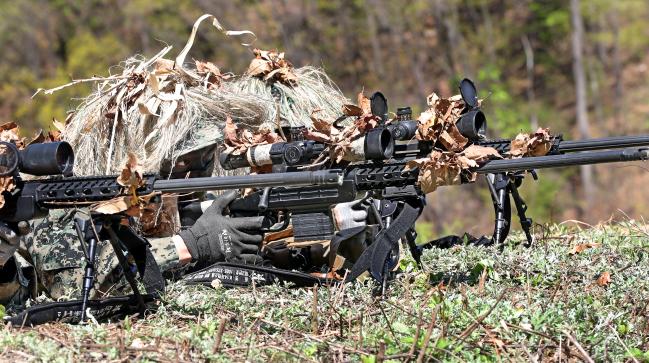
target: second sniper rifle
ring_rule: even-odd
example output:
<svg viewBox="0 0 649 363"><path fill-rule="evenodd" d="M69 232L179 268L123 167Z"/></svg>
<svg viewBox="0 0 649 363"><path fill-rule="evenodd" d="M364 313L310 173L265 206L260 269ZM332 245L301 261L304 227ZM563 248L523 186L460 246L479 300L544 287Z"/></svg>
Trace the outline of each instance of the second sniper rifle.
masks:
<svg viewBox="0 0 649 363"><path fill-rule="evenodd" d="M343 180L340 186L265 188L233 202L229 210L236 215L265 215L277 222L280 230L292 225L295 241L328 240L334 235L330 206L362 198L367 199L371 223L377 223L383 231L393 223L406 208L413 208L420 214L425 199L417 185L418 169L406 170L407 161L427 156L438 145L414 139L418 121L413 121L408 107L397 110L397 119L385 127L373 130L361 139L364 146L361 156L366 160L350 164L343 168ZM517 190L528 171L536 179L536 169L603 163L645 160L649 158L649 135L645 135L566 141L559 135L552 138L552 145L547 155L504 160L490 160L472 171L485 175L494 204L495 218L492 242L501 243L505 241L511 226L512 199L529 246L532 242L532 220L526 216L527 206ZM252 147L243 155L220 154L221 165L227 169L272 164L276 172L292 172L305 167L325 149L325 144L300 139L287 142ZM493 147L503 154L509 150L511 140L489 140L485 137L486 119L477 102L477 93L471 81L462 80L460 90L467 107L457 123L458 129L473 144ZM382 259L396 259L398 240L406 241L416 260L422 249L415 244L414 218L400 229L389 246L383 246L378 254L372 251L374 261L365 264L377 280L383 280L386 263ZM379 92L372 97L372 112L386 120L387 102ZM277 212L281 212L282 218L277 218ZM292 136L300 132L290 132Z"/></svg>

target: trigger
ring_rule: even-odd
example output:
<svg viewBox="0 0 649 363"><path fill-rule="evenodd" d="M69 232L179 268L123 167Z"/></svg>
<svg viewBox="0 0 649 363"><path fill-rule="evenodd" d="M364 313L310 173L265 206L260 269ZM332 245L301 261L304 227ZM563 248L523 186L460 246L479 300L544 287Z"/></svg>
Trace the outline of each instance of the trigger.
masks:
<svg viewBox="0 0 649 363"><path fill-rule="evenodd" d="M259 200L258 207L259 211L263 213L267 210L268 206L269 193L271 188L269 187L265 187L267 188L264 188Z"/></svg>

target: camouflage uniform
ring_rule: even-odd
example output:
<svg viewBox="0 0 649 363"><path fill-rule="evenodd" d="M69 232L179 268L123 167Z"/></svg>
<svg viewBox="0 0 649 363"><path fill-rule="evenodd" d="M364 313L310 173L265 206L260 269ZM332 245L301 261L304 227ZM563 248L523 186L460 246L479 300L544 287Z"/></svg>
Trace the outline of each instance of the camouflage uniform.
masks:
<svg viewBox="0 0 649 363"><path fill-rule="evenodd" d="M53 299L79 299L86 261L84 252L74 226L74 210L51 210L47 218L33 221L30 233L22 238L20 248L7 264L15 264L15 269L10 266L4 271L15 271L14 276L2 276L3 272L0 268L0 304L12 309L23 306L29 298L35 298L42 294ZM98 241L95 267L96 271L95 286L93 293L95 298L108 294L118 295L131 293L130 287L124 278L118 261L114 254L110 241ZM167 237L147 238L151 246L151 250L165 278L172 278L181 274L190 266L180 266L179 258L171 236ZM221 130L201 128L194 133L194 137L182 146L188 153L219 142L223 139Z"/></svg>

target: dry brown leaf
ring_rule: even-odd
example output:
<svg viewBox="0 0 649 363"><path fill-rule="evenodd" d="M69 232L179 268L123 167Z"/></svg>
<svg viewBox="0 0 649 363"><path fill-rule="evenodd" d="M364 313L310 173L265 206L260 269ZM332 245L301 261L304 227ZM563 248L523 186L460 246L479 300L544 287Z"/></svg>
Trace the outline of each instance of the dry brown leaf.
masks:
<svg viewBox="0 0 649 363"><path fill-rule="evenodd" d="M502 157L497 150L491 147L487 147L478 145L471 145L462 151L462 154L468 158L477 162L480 163L490 159L501 159Z"/></svg>
<svg viewBox="0 0 649 363"><path fill-rule="evenodd" d="M349 116L362 116L363 114L363 110L359 107L355 105L347 104L349 105L343 105L343 109L342 111L344 115Z"/></svg>
<svg viewBox="0 0 649 363"><path fill-rule="evenodd" d="M139 163L135 154L129 152L128 156L128 160L117 179L117 183L123 186L136 189L143 185L143 166Z"/></svg>
<svg viewBox="0 0 649 363"><path fill-rule="evenodd" d="M46 141L46 139L44 134L42 130L39 130L39 131L27 145L28 146L33 144L42 143Z"/></svg>
<svg viewBox="0 0 649 363"><path fill-rule="evenodd" d="M365 96L362 90L357 96L357 103L362 112L362 114L372 114L371 109L371 103L370 99Z"/></svg>
<svg viewBox="0 0 649 363"><path fill-rule="evenodd" d="M429 108L420 114L418 121L418 127L417 138L421 140L428 140L438 144L437 146L447 151L454 151L459 152L465 147L468 141L459 131L455 125L465 107L464 103L460 96L455 96L445 99L434 93L428 96L427 101Z"/></svg>
<svg viewBox="0 0 649 363"><path fill-rule="evenodd" d="M160 58L156 60L154 73L158 74L162 74L172 72L176 63L172 60L163 58Z"/></svg>
<svg viewBox="0 0 649 363"><path fill-rule="evenodd" d="M55 119L53 119L53 125L57 130L61 132L65 131L65 124Z"/></svg>
<svg viewBox="0 0 649 363"><path fill-rule="evenodd" d="M147 237L168 237L177 233L180 228L180 224L177 200L177 195L173 194L162 195L161 203L147 203L142 209L142 213L140 219L143 234Z"/></svg>
<svg viewBox="0 0 649 363"><path fill-rule="evenodd" d="M461 183L464 175L465 181L471 182L475 181L477 177L477 173L470 170L477 167L484 161L494 158L501 158L496 150L490 147L471 145L460 153L436 151L431 152L428 158L422 158L409 161L406 165L406 169L419 168L418 184L424 193L429 193L435 191L437 187L445 185L455 185Z"/></svg>
<svg viewBox="0 0 649 363"><path fill-rule="evenodd" d="M607 286L611 281L611 274L607 271L606 271L602 273L597 280L597 285L600 286Z"/></svg>
<svg viewBox="0 0 649 363"><path fill-rule="evenodd" d="M295 85L297 82L297 78L294 73L292 64L284 59L284 53L279 53L275 51L269 51L257 49L254 49L255 58L251 62L246 73L248 75L261 78L269 82L278 81L288 85Z"/></svg>
<svg viewBox="0 0 649 363"><path fill-rule="evenodd" d="M97 203L90 208L94 212L102 214L115 214L120 213L127 210L131 205L130 200L131 196L123 196L119 197Z"/></svg>
<svg viewBox="0 0 649 363"><path fill-rule="evenodd" d="M0 177L0 210L5 204L4 192L10 192L14 190L15 188L15 182L13 177L11 176L2 176L4 177Z"/></svg>
<svg viewBox="0 0 649 363"><path fill-rule="evenodd" d="M518 157L533 156L545 156L550 150L552 145L551 136L549 132L549 128L539 128L536 132L526 134L524 133L519 134L511 141L509 155L514 158Z"/></svg>
<svg viewBox="0 0 649 363"><path fill-rule="evenodd" d="M214 64L210 62L204 62L195 60L196 70L199 75L204 77L209 84L208 88L212 88L216 86L220 85L222 79L224 78L219 68Z"/></svg>
<svg viewBox="0 0 649 363"><path fill-rule="evenodd" d="M580 244L576 245L571 249L570 254L577 254L591 248L597 248L601 246L601 244L599 243L586 243L584 244Z"/></svg>

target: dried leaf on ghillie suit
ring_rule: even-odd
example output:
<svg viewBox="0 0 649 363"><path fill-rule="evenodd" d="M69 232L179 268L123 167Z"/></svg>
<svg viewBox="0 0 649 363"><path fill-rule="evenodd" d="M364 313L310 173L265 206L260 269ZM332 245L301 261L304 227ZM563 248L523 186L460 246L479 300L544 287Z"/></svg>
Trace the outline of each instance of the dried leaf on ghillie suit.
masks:
<svg viewBox="0 0 649 363"><path fill-rule="evenodd" d="M437 94L433 93L427 97L428 109L421 114L418 119L418 127L417 138L421 140L428 140L433 142L445 150L459 152L467 145L468 139L461 134L455 125L465 107L461 95L456 95L449 98L440 98Z"/></svg>
<svg viewBox="0 0 649 363"><path fill-rule="evenodd" d="M203 79L204 86L208 89L215 89L221 85L222 81L232 78L232 74L222 74L220 70L216 65L211 62L206 62L195 60L196 71L197 75Z"/></svg>
<svg viewBox="0 0 649 363"><path fill-rule="evenodd" d="M245 154L250 147L265 144L271 144L276 142L285 141L280 135L276 133L267 125L263 125L259 127L253 132L250 128L244 127L240 127L234 123L230 117L227 117L224 129L224 143L223 141L224 152L232 153L234 155L238 155ZM251 167L251 172L258 173L268 172L272 171L272 164L265 166L255 166Z"/></svg>
<svg viewBox="0 0 649 363"><path fill-rule="evenodd" d="M62 141L62 132L65 128L65 124L53 118L52 123L54 130L48 131L46 135L43 130L39 130L37 134L33 138L27 145L28 146L33 144L40 143L57 142Z"/></svg>
<svg viewBox="0 0 649 363"><path fill-rule="evenodd" d="M66 125L63 135L77 153L85 156L76 161L75 170L76 175L118 174L129 159L129 153L135 153L148 173L158 172L163 163L173 162L186 153L220 141L225 119L229 116L235 121L255 127L273 119L274 107L253 94L247 94L224 86L229 76L222 73L216 65L210 62L196 60L186 64L185 60L194 43L198 28L204 20L209 20L217 30L229 36L255 36L250 31L228 31L211 15L205 14L194 23L191 34L185 46L174 59L166 59L172 48L167 46L149 60L139 56L130 58L110 70L119 69L118 73L108 76L78 80L43 92L48 94L78 83L90 82L95 84L94 93L88 96L75 111Z"/></svg>
<svg viewBox="0 0 649 363"><path fill-rule="evenodd" d="M362 92L358 94L358 105L344 105L342 111L344 115L353 118L353 122L344 127L340 128L333 122L328 122L316 117L319 111L317 110L312 113L311 118L314 127L305 130L305 138L324 143L328 145L328 158L337 164L343 160L350 161L357 161L362 160L364 143L361 137L370 130L378 126L380 119L376 116L372 115L370 107L370 101ZM317 159L314 163L320 163L326 161Z"/></svg>
<svg viewBox="0 0 649 363"><path fill-rule="evenodd" d="M467 182L472 182L476 180L477 173L470 170L489 160L501 157L495 148L473 145L471 145L460 153L441 151L434 151L426 158L422 158L410 161L406 165L407 169L419 168L418 184L424 193L429 193L434 191L440 186L461 184L463 175Z"/></svg>
<svg viewBox="0 0 649 363"><path fill-rule="evenodd" d="M240 155L246 152L249 147L262 144L274 143L280 141L284 141L283 138L268 127L261 127L255 132L246 127L238 127L229 116L226 120L226 124L224 130L224 144L227 152L233 153L235 155Z"/></svg>
<svg viewBox="0 0 649 363"><path fill-rule="evenodd" d="M284 52L271 51L255 49L253 51L255 57L251 62L246 73L250 76L257 77L269 82L277 81L292 86L296 85L298 79L293 70L293 66L290 62L286 60Z"/></svg>
<svg viewBox="0 0 649 363"><path fill-rule="evenodd" d="M536 132L528 133L519 133L511 142L509 155L513 158L532 156L544 156L550 151L552 144L551 136L549 132L549 128L539 128Z"/></svg>
<svg viewBox="0 0 649 363"><path fill-rule="evenodd" d="M166 194L161 196L161 202L152 202L146 203L142 209L141 215L139 219L143 235L147 237L167 237L176 234L180 228L180 222L178 208L178 196L174 194Z"/></svg>
<svg viewBox="0 0 649 363"><path fill-rule="evenodd" d="M139 217L142 215L142 211L146 204L153 195L146 196L142 197L137 195L137 189L144 185L142 166L138 161L134 154L129 154L129 158L123 169L117 178L117 183L123 187L128 191L127 195L118 197L105 201L94 204L91 208L91 211L102 214L116 214L124 212L127 216Z"/></svg>

